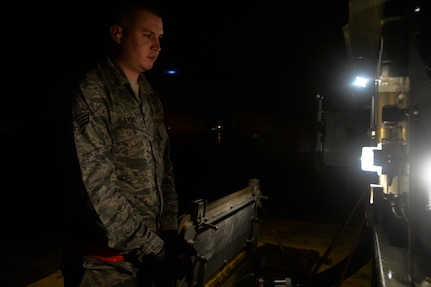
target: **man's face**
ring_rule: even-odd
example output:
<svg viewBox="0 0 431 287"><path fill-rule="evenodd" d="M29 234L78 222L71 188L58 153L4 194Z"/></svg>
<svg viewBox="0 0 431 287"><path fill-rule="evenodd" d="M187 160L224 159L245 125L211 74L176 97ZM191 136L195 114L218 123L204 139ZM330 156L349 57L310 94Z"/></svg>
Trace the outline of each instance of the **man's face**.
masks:
<svg viewBox="0 0 431 287"><path fill-rule="evenodd" d="M135 13L134 17L130 21L128 26L123 28L123 34L121 40L121 52L120 59L122 63L132 70L138 73L152 69L153 64L156 60L161 49L160 44L160 40L163 35L163 22L161 18L149 12L140 10Z"/></svg>

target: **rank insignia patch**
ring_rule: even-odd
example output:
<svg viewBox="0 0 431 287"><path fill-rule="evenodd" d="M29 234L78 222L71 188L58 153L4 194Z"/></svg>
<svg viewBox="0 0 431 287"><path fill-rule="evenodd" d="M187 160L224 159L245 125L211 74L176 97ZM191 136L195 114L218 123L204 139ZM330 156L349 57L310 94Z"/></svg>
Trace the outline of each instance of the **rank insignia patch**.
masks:
<svg viewBox="0 0 431 287"><path fill-rule="evenodd" d="M78 133L84 129L87 125L89 122L89 114L87 113L83 113L75 118L73 121L73 133Z"/></svg>

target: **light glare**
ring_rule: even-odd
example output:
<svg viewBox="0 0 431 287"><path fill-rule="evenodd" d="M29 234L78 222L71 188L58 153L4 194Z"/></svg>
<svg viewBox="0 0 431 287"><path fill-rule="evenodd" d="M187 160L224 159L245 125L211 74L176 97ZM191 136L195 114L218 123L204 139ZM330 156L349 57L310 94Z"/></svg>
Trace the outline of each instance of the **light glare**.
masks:
<svg viewBox="0 0 431 287"><path fill-rule="evenodd" d="M354 79L356 80L352 83L356 86L362 87L364 88L366 87L368 82L369 82L369 79L358 76Z"/></svg>
<svg viewBox="0 0 431 287"><path fill-rule="evenodd" d="M374 151L377 150L382 150L382 145L378 143L377 147L363 147L362 149L361 162L361 169L365 171L377 172L378 175L381 175L382 171L382 166L378 166L374 165Z"/></svg>
<svg viewBox="0 0 431 287"><path fill-rule="evenodd" d="M177 71L175 70L166 70L165 73L171 75L177 74Z"/></svg>
<svg viewBox="0 0 431 287"><path fill-rule="evenodd" d="M428 159L423 166L422 173L422 177L427 186L431 189L431 159Z"/></svg>

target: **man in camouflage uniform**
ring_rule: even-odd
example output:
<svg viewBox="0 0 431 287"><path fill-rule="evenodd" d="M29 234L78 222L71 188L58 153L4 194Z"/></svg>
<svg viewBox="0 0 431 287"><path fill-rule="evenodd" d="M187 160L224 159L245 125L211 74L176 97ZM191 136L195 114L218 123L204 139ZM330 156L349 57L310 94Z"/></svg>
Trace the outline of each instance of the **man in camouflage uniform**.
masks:
<svg viewBox="0 0 431 287"><path fill-rule="evenodd" d="M77 93L73 100L73 143L79 170L76 174L80 181L72 186L73 191L69 198L72 208L71 222L62 263L65 286L152 286L153 278L162 277L156 286L175 286L174 280L192 276L192 256L196 255L194 249L178 235L178 204L170 152L169 140L164 121L164 115L160 100L142 72L152 69L160 51L160 39L163 35L163 20L156 10L141 6L133 6L121 11L108 31L114 48L109 55L84 74L80 81Z"/></svg>

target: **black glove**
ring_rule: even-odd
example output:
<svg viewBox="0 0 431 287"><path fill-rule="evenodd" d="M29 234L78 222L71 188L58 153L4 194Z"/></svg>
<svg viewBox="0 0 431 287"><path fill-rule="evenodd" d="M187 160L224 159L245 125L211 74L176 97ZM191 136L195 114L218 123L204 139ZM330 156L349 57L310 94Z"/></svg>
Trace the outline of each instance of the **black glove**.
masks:
<svg viewBox="0 0 431 287"><path fill-rule="evenodd" d="M187 242L174 230L168 231L161 232L160 237L163 239L164 243L165 258L163 259L162 264L166 269L165 271L176 279L180 280L181 279L186 278L186 281L189 282L193 279L194 273L194 266L191 256L196 257L197 253L193 246Z"/></svg>

